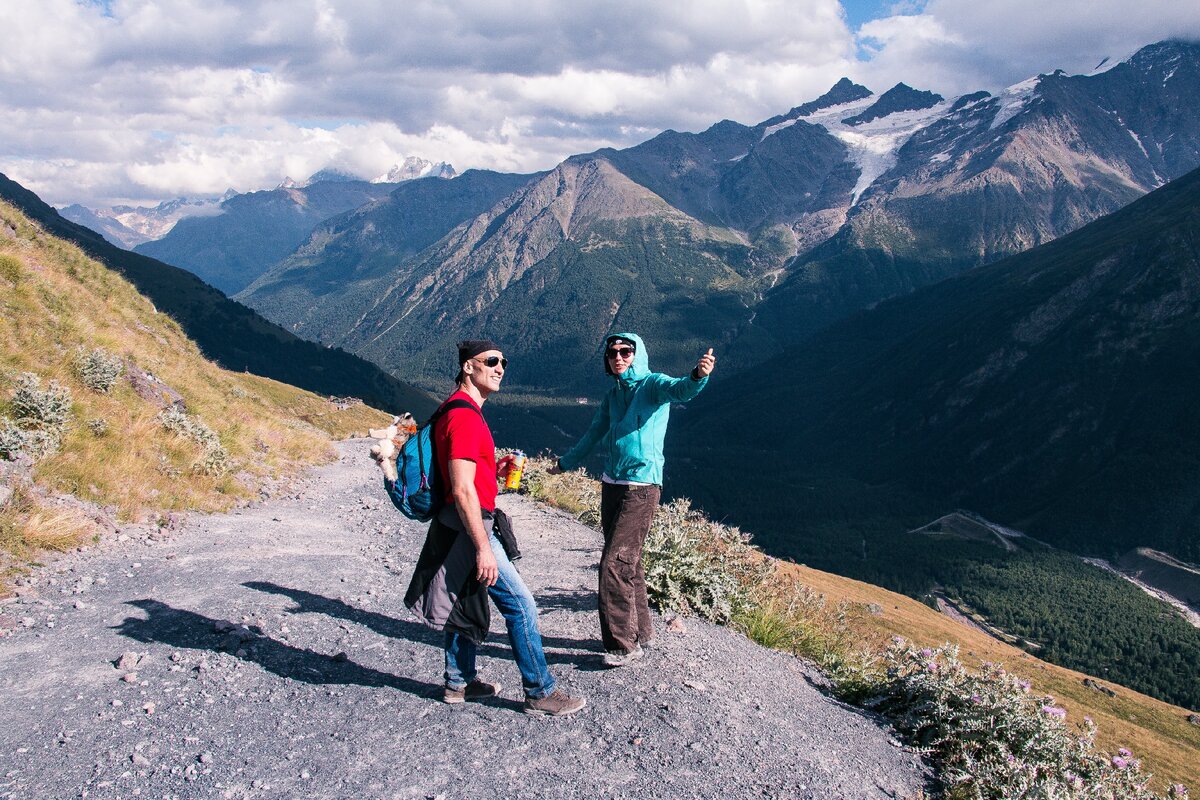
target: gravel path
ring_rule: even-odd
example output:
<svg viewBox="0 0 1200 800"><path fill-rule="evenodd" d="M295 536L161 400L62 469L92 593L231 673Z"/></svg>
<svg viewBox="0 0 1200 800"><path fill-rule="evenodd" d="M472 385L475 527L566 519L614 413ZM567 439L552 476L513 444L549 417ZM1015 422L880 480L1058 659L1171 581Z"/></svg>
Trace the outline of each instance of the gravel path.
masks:
<svg viewBox="0 0 1200 800"><path fill-rule="evenodd" d="M392 510L366 457L367 441L343 442L339 462L314 471L277 497L228 514L190 517L164 537L127 529L123 541L59 559L38 572L21 596L0 606L0 798L514 798L915 798L927 777L920 763L870 717L824 696L812 685L820 676L796 659L758 647L734 632L688 618L678 633L656 618L658 646L642 662L616 671L600 670L595 594L599 536L567 516L516 497L502 497L502 506L513 515L525 556L519 565L539 604L549 660L562 686L588 698L586 709L567 719L538 718L520 714L519 678L497 613L492 637L481 648L481 674L505 685L500 699L451 707L441 703L441 635L416 624L401 601L425 529Z"/></svg>

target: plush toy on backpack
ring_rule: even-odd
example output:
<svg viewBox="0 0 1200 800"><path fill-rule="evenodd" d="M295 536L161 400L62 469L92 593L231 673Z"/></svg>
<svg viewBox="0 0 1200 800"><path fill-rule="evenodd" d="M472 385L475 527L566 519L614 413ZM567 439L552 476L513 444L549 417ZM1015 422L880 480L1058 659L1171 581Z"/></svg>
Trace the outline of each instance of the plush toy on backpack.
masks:
<svg viewBox="0 0 1200 800"><path fill-rule="evenodd" d="M417 424L411 413L406 412L396 417L388 428L381 429L369 429L370 438L381 440L370 449L371 458L379 465L386 479L393 482L398 479L397 462L400 451L408 440L417 430Z"/></svg>
<svg viewBox="0 0 1200 800"><path fill-rule="evenodd" d="M425 424L418 427L410 414L401 415L393 426L397 431L396 435L384 438L370 451L384 473L384 488L393 503L404 516L427 523L438 512L444 500L445 490L441 487L434 454L433 426L441 415L459 408L468 408L479 414L478 408L468 400L458 398L443 404Z"/></svg>

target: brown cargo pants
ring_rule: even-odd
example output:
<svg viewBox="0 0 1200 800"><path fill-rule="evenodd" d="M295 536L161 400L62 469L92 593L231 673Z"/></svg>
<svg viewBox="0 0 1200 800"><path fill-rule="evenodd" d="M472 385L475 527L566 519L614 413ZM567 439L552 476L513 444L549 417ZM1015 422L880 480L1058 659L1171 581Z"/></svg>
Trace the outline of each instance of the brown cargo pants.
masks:
<svg viewBox="0 0 1200 800"><path fill-rule="evenodd" d="M639 643L653 638L642 559L644 543L661 496L661 486L629 486L604 483L602 487L601 510L601 524L604 542L599 571L599 612L603 645L606 650L624 653L632 651Z"/></svg>

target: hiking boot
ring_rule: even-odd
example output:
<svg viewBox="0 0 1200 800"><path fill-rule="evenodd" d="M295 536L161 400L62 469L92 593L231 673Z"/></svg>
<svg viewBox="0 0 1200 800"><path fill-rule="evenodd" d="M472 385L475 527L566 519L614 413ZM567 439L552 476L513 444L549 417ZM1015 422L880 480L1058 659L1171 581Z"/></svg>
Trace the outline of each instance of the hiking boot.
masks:
<svg viewBox="0 0 1200 800"><path fill-rule="evenodd" d="M525 713L533 715L564 716L572 714L582 709L587 701L581 697L571 697L561 690L556 688L550 695L540 698L526 697L523 709Z"/></svg>
<svg viewBox="0 0 1200 800"><path fill-rule="evenodd" d="M470 700L478 700L498 695L501 688L500 683L492 683L476 679L465 686L457 689L449 687L444 688L443 701L448 704L460 704Z"/></svg>
<svg viewBox="0 0 1200 800"><path fill-rule="evenodd" d="M603 657L603 664L607 667L613 668L626 666L643 657L644 653L641 645L635 645L634 649L627 652L619 651L607 651Z"/></svg>

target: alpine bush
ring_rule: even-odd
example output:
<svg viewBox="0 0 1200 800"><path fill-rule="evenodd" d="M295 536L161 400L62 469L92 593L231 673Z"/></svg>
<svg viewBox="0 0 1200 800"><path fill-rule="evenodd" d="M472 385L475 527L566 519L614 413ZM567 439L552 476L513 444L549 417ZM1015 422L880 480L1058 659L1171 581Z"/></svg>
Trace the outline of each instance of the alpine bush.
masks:
<svg viewBox="0 0 1200 800"><path fill-rule="evenodd" d="M70 419L72 400L71 391L52 380L43 390L40 377L31 373L24 373L18 377L10 403L11 410L15 418L0 417L0 457L13 461L22 453L36 461L58 450Z"/></svg>
<svg viewBox="0 0 1200 800"><path fill-rule="evenodd" d="M220 475L229 469L229 455L215 432L199 419L175 408L169 408L158 415L159 422L168 430L199 444L203 449L203 456L192 465L193 472L208 475Z"/></svg>
<svg viewBox="0 0 1200 800"><path fill-rule="evenodd" d="M80 349L77 353L74 363L74 368L80 379L89 389L103 393L107 393L117 382L124 372L124 363L120 357L110 353L101 348L97 348L88 352Z"/></svg>
<svg viewBox="0 0 1200 800"><path fill-rule="evenodd" d="M643 551L643 563L648 593L661 609L696 614L710 621L724 624L751 604L750 595L743 591L742 572L749 567L744 562L748 548L746 541L737 529L711 523L700 513L692 509L688 500L678 499L657 508Z"/></svg>
<svg viewBox="0 0 1200 800"><path fill-rule="evenodd" d="M19 424L26 429L63 432L70 419L72 399L70 390L51 380L46 389L42 389L41 380L36 374L24 373L18 378L11 402L11 408Z"/></svg>
<svg viewBox="0 0 1200 800"><path fill-rule="evenodd" d="M895 726L936 763L950 800L1155 800L1161 796L1149 790L1149 776L1141 772L1140 762L1124 747L1114 756L1096 751L1094 740L1096 729L1089 717L1073 733L1066 724L1067 712L1050 696L1033 696L1029 683L991 663L974 672L959 662L957 647L917 648L897 637L884 656L888 677L881 686L882 694L866 704L891 718ZM1175 800L1188 797L1185 786L1171 786L1166 796Z"/></svg>

